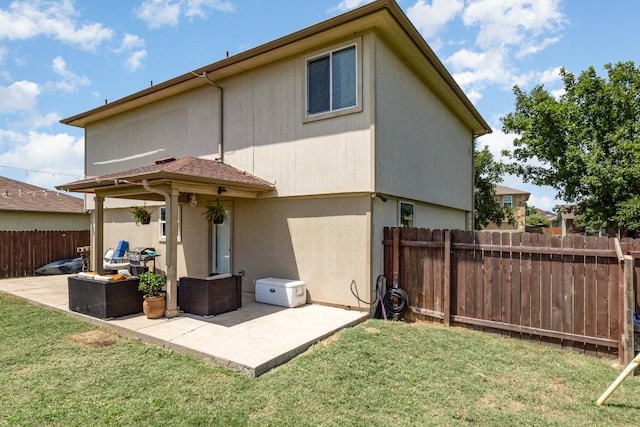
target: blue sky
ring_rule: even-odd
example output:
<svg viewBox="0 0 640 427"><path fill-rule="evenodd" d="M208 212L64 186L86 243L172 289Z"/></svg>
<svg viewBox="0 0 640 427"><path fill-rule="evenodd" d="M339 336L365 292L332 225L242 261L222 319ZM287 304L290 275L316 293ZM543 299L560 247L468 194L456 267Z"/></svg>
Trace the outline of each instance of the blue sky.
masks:
<svg viewBox="0 0 640 427"><path fill-rule="evenodd" d="M369 2L361 0L119 0L99 1L45 0L0 0L0 175L48 188L83 177L83 130L63 125L58 121L135 92L224 58L227 53L234 55ZM480 139L479 144L488 146L496 155L509 146L514 136L501 134L499 117L513 110L512 88L515 83L526 90L540 83L556 94L561 88L558 71L561 66L577 74L591 65L604 77L603 65L620 61L640 62L640 27L636 24L640 11L639 0L400 0L399 4L494 130L493 134ZM550 211L556 203L554 190L525 184L514 177L505 177L504 185L531 192L530 204Z"/></svg>

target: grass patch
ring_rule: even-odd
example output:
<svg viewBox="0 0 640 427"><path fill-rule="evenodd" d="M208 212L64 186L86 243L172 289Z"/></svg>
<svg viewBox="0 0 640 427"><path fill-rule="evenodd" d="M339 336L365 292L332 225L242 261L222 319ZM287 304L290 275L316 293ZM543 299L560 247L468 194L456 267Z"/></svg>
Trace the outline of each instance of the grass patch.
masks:
<svg viewBox="0 0 640 427"><path fill-rule="evenodd" d="M35 306L14 297L0 294L0 396L0 425L62 425L66 426L105 425L256 425L334 426L355 425L449 425L472 424L487 426L519 425L637 425L640 418L640 379L629 377L600 409L594 402L620 372L621 367L613 367L611 361L469 330L371 320L344 331L315 346L302 355L256 379L192 357L122 337L67 316L62 313Z"/></svg>

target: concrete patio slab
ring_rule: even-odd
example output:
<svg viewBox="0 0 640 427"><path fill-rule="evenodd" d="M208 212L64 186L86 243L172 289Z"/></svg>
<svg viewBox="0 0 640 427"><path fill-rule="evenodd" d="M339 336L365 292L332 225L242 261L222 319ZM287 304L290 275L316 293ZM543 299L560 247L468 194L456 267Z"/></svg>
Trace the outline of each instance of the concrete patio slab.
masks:
<svg viewBox="0 0 640 427"><path fill-rule="evenodd" d="M290 308L257 303L253 294L243 294L243 306L238 310L215 316L199 316L184 313L175 318L148 319L142 314L104 320L69 311L68 304L67 275L60 275L0 280L0 291L20 297L37 304L57 309L81 319L128 336L207 359L246 373L251 376L258 376L298 355L315 343L346 327L354 325L367 319L369 313L313 304Z"/></svg>

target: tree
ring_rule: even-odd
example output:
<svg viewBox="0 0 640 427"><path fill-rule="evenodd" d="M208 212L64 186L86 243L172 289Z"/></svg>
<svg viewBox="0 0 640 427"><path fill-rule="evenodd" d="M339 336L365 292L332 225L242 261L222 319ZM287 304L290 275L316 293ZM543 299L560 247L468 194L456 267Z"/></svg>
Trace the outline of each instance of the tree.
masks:
<svg viewBox="0 0 640 427"><path fill-rule="evenodd" d="M496 161L486 145L482 151L475 151L474 172L475 193L474 194L475 199L474 222L476 230L486 227L491 221L499 226L505 220L511 224L515 224L515 217L512 209L503 207L496 198L495 191L495 184L502 181L503 165Z"/></svg>
<svg viewBox="0 0 640 427"><path fill-rule="evenodd" d="M547 218L537 213L537 209L533 206L526 206L526 213L525 222L527 226L531 226L535 227L536 226L549 227L550 224Z"/></svg>
<svg viewBox="0 0 640 427"><path fill-rule="evenodd" d="M566 91L556 99L539 85L527 93L514 86L515 111L502 118L503 132L517 134L513 151L504 153L516 162L510 164L510 171L537 185L547 185L556 189L558 197L578 206L576 222L588 228L598 229L604 226L610 235L617 231L640 230L640 70L631 62L605 65L609 79L599 77L592 66L577 77L563 68L561 74Z"/></svg>

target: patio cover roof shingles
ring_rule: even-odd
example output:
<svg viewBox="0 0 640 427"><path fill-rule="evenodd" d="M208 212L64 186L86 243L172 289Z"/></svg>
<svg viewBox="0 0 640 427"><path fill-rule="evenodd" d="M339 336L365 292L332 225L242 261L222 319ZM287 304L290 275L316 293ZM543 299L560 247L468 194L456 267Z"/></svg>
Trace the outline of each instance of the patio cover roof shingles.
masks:
<svg viewBox="0 0 640 427"><path fill-rule="evenodd" d="M219 161L204 159L196 157L186 157L178 159L159 160L154 164L133 169L84 179L57 186L58 189L76 192L93 193L97 190L117 186L123 184L140 184L142 180L153 181L179 181L220 186L227 186L244 189L265 192L274 190L275 186L267 181L223 163Z"/></svg>

